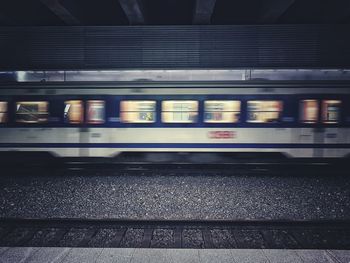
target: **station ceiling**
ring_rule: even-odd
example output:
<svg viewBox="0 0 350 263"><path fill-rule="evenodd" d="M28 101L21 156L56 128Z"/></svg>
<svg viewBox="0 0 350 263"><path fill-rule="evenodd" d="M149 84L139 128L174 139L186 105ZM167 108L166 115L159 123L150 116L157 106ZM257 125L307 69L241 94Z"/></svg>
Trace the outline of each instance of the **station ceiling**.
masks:
<svg viewBox="0 0 350 263"><path fill-rule="evenodd" d="M232 25L246 25L291 24L350 24L350 0L344 0L2 0L0 11L0 26L70 26L74 25L89 26L115 26L138 25L191 25L195 24Z"/></svg>
<svg viewBox="0 0 350 263"><path fill-rule="evenodd" d="M0 0L0 70L95 70L126 69L219 69L262 68L267 69L300 68L345 69L350 67L350 0Z"/></svg>

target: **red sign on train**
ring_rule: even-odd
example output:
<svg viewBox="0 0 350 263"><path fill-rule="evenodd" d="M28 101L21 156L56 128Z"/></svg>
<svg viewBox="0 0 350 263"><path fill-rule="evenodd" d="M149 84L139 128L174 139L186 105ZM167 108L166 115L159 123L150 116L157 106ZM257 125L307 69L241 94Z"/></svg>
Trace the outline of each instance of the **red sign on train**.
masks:
<svg viewBox="0 0 350 263"><path fill-rule="evenodd" d="M208 132L208 137L211 139L231 139L236 137L236 132L232 131L212 131Z"/></svg>

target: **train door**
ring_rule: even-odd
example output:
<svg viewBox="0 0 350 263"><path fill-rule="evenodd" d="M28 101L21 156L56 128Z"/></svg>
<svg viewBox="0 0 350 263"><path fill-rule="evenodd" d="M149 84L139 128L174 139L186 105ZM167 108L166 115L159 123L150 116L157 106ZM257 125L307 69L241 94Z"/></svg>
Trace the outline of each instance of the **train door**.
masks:
<svg viewBox="0 0 350 263"><path fill-rule="evenodd" d="M81 126L84 122L84 104L82 100L65 100L64 117L64 122L70 126L66 133L67 139L66 137L66 142L79 145L80 146L69 149L66 150L70 151L66 155L77 156L88 156L88 148L83 148L84 144L88 143L89 138L88 137L88 128L82 127Z"/></svg>
<svg viewBox="0 0 350 263"><path fill-rule="evenodd" d="M340 120L340 109L341 101L332 99L333 100L301 100L301 121L305 124L312 124L317 125L317 127L311 128L301 128L301 143L313 143L313 150L312 157L338 157L342 155L342 151L338 149L327 148L322 145L327 144L337 144L342 142L342 140L346 139L346 134L341 134L342 130L336 127ZM329 126L327 128L323 127L325 125Z"/></svg>
<svg viewBox="0 0 350 263"><path fill-rule="evenodd" d="M319 116L319 101L314 99L307 99L305 100L301 100L299 105L300 123L304 126L299 129L299 141L301 144L314 145L314 147L307 147L302 150L301 156L306 157L323 157L323 149L316 146L324 142L324 129L317 127L312 127L318 124Z"/></svg>
<svg viewBox="0 0 350 263"><path fill-rule="evenodd" d="M347 139L347 135L345 130L337 127L340 121L340 116L341 100L322 100L322 108L321 119L322 123L328 126L325 130L324 137L324 142L327 144L338 144L343 142ZM336 148L326 148L324 157L340 157L344 155L344 150Z"/></svg>
<svg viewBox="0 0 350 263"><path fill-rule="evenodd" d="M81 138L82 140L91 145L98 144L102 144L109 140L107 139L109 134L108 133L108 129L102 128L106 120L105 100L96 99L92 100L88 100L86 103L86 123L92 127L87 130L86 135ZM102 148L90 147L87 154L91 157L92 156L96 157L97 156L103 156L110 155L106 152L106 148Z"/></svg>

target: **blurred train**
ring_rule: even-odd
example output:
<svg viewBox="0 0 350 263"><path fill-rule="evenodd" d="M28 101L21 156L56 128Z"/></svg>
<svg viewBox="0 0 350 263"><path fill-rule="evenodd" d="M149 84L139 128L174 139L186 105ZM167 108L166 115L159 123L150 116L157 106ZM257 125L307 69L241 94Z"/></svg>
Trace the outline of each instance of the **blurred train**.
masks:
<svg viewBox="0 0 350 263"><path fill-rule="evenodd" d="M281 153L290 157L347 157L350 152L350 90L347 85L333 84L306 84L270 85L264 84L244 85L215 82L208 84L202 83L157 85L150 83L128 83L127 85L86 83L19 83L3 86L0 92L0 151L49 152L57 156L74 157L112 157L124 152L224 152Z"/></svg>

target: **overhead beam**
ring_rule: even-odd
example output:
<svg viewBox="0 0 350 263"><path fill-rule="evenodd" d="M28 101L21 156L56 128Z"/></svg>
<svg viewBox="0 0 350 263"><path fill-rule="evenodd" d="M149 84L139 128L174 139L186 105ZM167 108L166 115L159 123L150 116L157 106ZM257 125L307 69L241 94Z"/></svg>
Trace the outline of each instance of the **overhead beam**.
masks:
<svg viewBox="0 0 350 263"><path fill-rule="evenodd" d="M139 0L119 0L119 2L121 6L129 21L129 24L132 25L141 25L145 23L145 18L142 6Z"/></svg>
<svg viewBox="0 0 350 263"><path fill-rule="evenodd" d="M274 23L282 16L295 1L296 0L263 0L262 3L259 21L259 23L265 24L269 24Z"/></svg>
<svg viewBox="0 0 350 263"><path fill-rule="evenodd" d="M195 3L195 7L193 19L193 24L203 24L201 25L209 24L211 23L211 19L214 9L216 1L217 0L196 0Z"/></svg>
<svg viewBox="0 0 350 263"><path fill-rule="evenodd" d="M62 20L63 20L65 24L70 25L80 25L81 23L78 19L69 12L59 1L60 0L41 0L41 2L47 6L52 12Z"/></svg>

